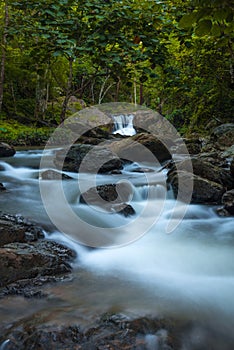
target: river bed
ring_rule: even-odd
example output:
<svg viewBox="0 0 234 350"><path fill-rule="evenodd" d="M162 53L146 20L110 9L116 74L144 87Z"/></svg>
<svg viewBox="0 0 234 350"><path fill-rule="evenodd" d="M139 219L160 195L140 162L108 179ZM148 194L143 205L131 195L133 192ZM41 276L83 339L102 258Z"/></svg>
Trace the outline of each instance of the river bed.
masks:
<svg viewBox="0 0 234 350"><path fill-rule="evenodd" d="M73 264L73 280L59 284L49 285L44 288L50 297L43 299L25 299L21 297L10 297L1 301L0 323L3 327L33 315L43 324L50 323L67 324L76 322L85 326L89 325L105 312L122 313L132 316L171 317L177 319L190 320L194 325L185 338L183 349L207 349L206 344L210 344L209 349L233 349L234 345L233 327L234 323L234 266L233 251L234 241L233 218L221 218L216 215L214 206L190 205L183 220L170 235L165 232L175 202L172 193L168 191L159 216L146 233L131 243L120 247L104 249L91 249L76 242L69 236L59 232L49 218L41 200L39 185L39 167L42 151L37 149L28 151L18 151L15 156L0 162L0 182L3 182L8 191L0 197L1 207L4 212L22 215L44 227L46 238L62 242L73 248L77 253L77 259ZM134 185L134 194L131 204L139 215L147 198L147 187L155 186L153 198L151 198L148 215L149 219L154 215L156 206L161 206L163 191L161 187L165 173L158 173L155 169L155 181L144 187L144 174L132 172L132 168L125 168L123 173ZM64 181L64 188L69 202L73 208L79 212L83 220L90 221L101 228L127 224L129 219L117 214L112 215L98 212L95 216L94 210L79 203L79 193L75 188L78 176L73 173L65 173L75 179L71 181ZM98 184L116 182L122 176L110 175L101 175L97 177ZM79 181L85 181L89 175L85 174L84 178L80 177ZM48 157L53 153L52 149Z"/></svg>

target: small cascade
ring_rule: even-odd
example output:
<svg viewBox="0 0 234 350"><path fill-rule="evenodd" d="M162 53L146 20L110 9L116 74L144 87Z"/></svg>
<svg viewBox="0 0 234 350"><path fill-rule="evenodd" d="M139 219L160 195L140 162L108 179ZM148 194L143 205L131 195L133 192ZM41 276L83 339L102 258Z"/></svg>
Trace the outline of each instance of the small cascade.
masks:
<svg viewBox="0 0 234 350"><path fill-rule="evenodd" d="M122 114L120 115L112 115L112 116L114 123L114 129L113 134L119 134L125 136L132 136L136 134L136 130L134 128L133 123L134 115L132 114Z"/></svg>

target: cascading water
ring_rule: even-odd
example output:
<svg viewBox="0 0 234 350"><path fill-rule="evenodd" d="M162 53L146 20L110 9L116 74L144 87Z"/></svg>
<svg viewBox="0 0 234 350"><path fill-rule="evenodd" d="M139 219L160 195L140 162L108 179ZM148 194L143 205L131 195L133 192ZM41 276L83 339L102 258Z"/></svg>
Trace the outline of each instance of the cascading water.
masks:
<svg viewBox="0 0 234 350"><path fill-rule="evenodd" d="M0 196L0 202L5 212L18 213L43 225L48 229L47 238L63 242L77 251L78 258L74 265L74 280L68 284L47 286L46 291L51 295L48 300L31 300L8 298L0 317L0 323L12 322L33 313L38 317L44 315L55 322L89 322L94 316L110 310L137 315L175 316L177 318L188 319L195 323L194 333L186 337L184 349L205 349L208 341L213 350L232 349L229 345L234 343L233 329L234 319L234 304L233 300L234 280L234 269L233 250L234 242L232 217L223 219L217 216L212 207L191 204L183 221L172 234L166 234L165 229L174 205L174 198L168 196L161 215L143 237L133 243L117 249L100 249L90 250L57 231L51 224L41 202L38 183L39 171L35 168L40 159L40 151L33 152L20 152L13 158L1 162L0 167L1 180L9 191ZM152 171L152 183L146 186L144 182L144 174L132 172L129 166L124 169L123 174L133 183L134 193L131 203L138 216L144 206L149 190L152 195L148 209L148 218L155 214L156 206L160 207L165 190L162 179L163 174ZM67 198L73 209L87 221L101 227L111 227L127 223L129 219L117 214L95 212L95 209L79 203L79 192L76 188L77 174L68 172L75 180L64 181L64 187ZM98 184L111 183L120 179L122 175L97 175ZM159 340L159 336L148 335L148 342L155 348ZM80 181L85 181L88 175L79 173ZM194 334L198 334L203 345L196 347L198 339ZM53 182L48 181L48 188L53 188ZM28 167L32 161L33 168Z"/></svg>
<svg viewBox="0 0 234 350"><path fill-rule="evenodd" d="M113 134L119 134L123 136L132 136L136 134L136 130L135 130L133 125L134 115L132 114L123 114L121 115L112 115L112 118L114 122L114 129Z"/></svg>

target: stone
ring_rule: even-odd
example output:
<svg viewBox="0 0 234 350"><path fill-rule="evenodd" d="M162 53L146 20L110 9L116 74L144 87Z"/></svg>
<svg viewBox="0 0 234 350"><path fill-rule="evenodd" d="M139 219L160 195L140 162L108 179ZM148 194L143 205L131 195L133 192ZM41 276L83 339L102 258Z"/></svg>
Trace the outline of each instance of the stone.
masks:
<svg viewBox="0 0 234 350"><path fill-rule="evenodd" d="M39 176L41 180L69 180L73 178L63 173L61 173L52 169L50 169L48 170L42 171Z"/></svg>
<svg viewBox="0 0 234 350"><path fill-rule="evenodd" d="M189 167L190 161L192 162L192 169L193 174L221 185L226 188L229 189L233 188L234 183L233 178L232 178L228 169L223 169L216 165L214 165L208 161L198 158L191 158L190 160L186 159L182 161L172 165L171 169L169 172L170 175L170 171L182 170L182 171L186 170L187 171Z"/></svg>
<svg viewBox="0 0 234 350"><path fill-rule="evenodd" d="M222 204L224 205L224 209L228 211L229 214L234 215L234 189L231 190L226 192L225 192L222 197Z"/></svg>
<svg viewBox="0 0 234 350"><path fill-rule="evenodd" d="M223 124L215 128L212 132L210 140L216 144L220 149L225 149L233 145L234 143L234 123L226 123L228 124Z"/></svg>
<svg viewBox="0 0 234 350"><path fill-rule="evenodd" d="M234 158L233 158L230 164L230 172L233 178L234 178Z"/></svg>
<svg viewBox="0 0 234 350"><path fill-rule="evenodd" d="M6 190L5 186L1 183L0 184L0 192L2 192L6 191Z"/></svg>
<svg viewBox="0 0 234 350"><path fill-rule="evenodd" d="M123 215L127 217L135 214L135 210L130 205L126 203L131 199L131 197L133 190L131 186L127 183L120 183L116 184L108 184L90 188L89 190L83 193L80 197L80 203L91 205L96 205L102 208L107 211L114 213L118 213Z"/></svg>
<svg viewBox="0 0 234 350"><path fill-rule="evenodd" d="M107 173L113 170L120 170L124 167L121 159L109 149L106 147L97 146L95 147L88 145L77 144L72 146L69 150L65 149L57 151L56 156L54 162L57 168L61 170L67 171L76 172L80 171L90 173Z"/></svg>
<svg viewBox="0 0 234 350"><path fill-rule="evenodd" d="M220 204L222 196L226 189L221 185L217 183L190 173L185 171L180 171L180 200L187 202L189 193L188 194L188 189L190 186L191 179L193 182L193 189L192 194L191 203L202 204ZM178 172L174 171L169 173L168 181L171 185L176 198L178 194L178 188L179 184L178 179Z"/></svg>
<svg viewBox="0 0 234 350"><path fill-rule="evenodd" d="M0 248L0 287L3 287L14 282L24 279L30 279L39 276L66 274L66 273L71 272L71 267L69 263L73 254L71 250L51 241L40 240L42 241L27 243L10 243Z"/></svg>
<svg viewBox="0 0 234 350"><path fill-rule="evenodd" d="M158 139L154 136L150 134L146 133L141 133L135 135L131 137L116 141L110 144L110 149L117 154L120 158L125 159L136 162L151 162L149 163L162 162L171 159L171 154L167 147Z"/></svg>
<svg viewBox="0 0 234 350"><path fill-rule="evenodd" d="M14 156L16 152L14 148L15 147L13 147L6 143L2 142L0 142L0 158L3 157L10 157Z"/></svg>
<svg viewBox="0 0 234 350"><path fill-rule="evenodd" d="M38 226L31 223L19 216L8 215L1 213L0 216L0 248L6 244L16 242L26 243L28 239L35 241L40 238L43 238L44 236L42 228Z"/></svg>

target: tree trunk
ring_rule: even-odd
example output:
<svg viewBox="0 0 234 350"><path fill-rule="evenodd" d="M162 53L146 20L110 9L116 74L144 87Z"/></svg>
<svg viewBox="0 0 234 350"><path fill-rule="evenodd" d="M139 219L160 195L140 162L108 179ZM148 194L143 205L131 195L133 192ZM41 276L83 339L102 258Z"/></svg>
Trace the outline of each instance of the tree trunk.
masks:
<svg viewBox="0 0 234 350"><path fill-rule="evenodd" d="M7 40L7 33L9 22L9 16L8 5L6 1L5 4L5 11L4 26L2 40L2 54L0 70L0 113L2 109L3 99L4 84L5 70L6 54Z"/></svg>
<svg viewBox="0 0 234 350"><path fill-rule="evenodd" d="M73 71L73 58L70 57L69 60L69 74L68 78L66 91L64 100L62 106L62 108L60 116L60 120L61 124L65 119L66 117L66 113L69 100L71 96L72 90Z"/></svg>

